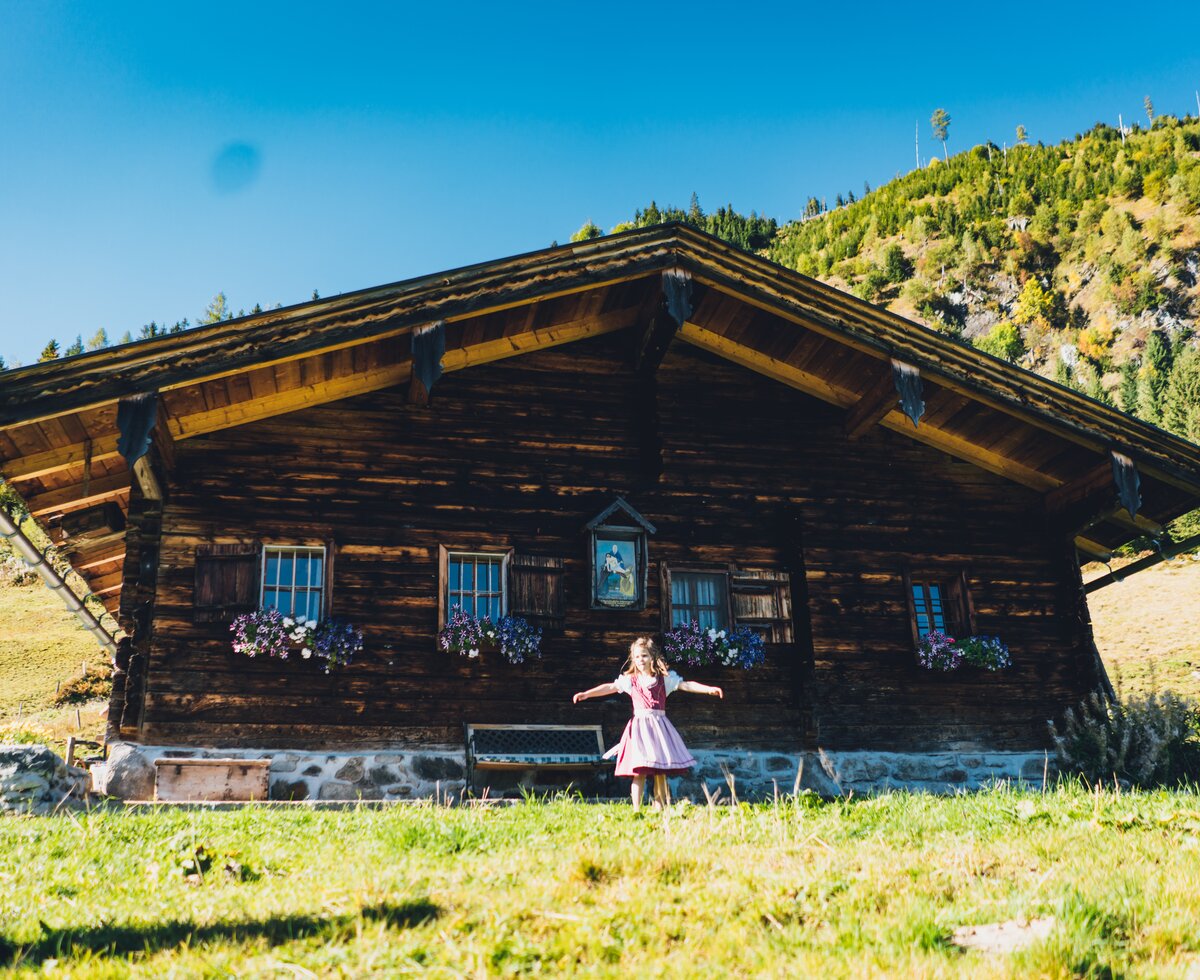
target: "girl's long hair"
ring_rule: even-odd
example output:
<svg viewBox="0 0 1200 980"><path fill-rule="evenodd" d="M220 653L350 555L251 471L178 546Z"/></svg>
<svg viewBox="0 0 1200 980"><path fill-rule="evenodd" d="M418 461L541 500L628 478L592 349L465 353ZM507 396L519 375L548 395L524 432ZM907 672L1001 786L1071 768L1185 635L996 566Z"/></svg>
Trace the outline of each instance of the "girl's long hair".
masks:
<svg viewBox="0 0 1200 980"><path fill-rule="evenodd" d="M665 677L669 670L658 645L652 637L642 636L634 640L630 647L630 654L626 661L622 673L631 675L636 673L632 658L634 651L642 647L651 657L650 671L653 675Z"/></svg>

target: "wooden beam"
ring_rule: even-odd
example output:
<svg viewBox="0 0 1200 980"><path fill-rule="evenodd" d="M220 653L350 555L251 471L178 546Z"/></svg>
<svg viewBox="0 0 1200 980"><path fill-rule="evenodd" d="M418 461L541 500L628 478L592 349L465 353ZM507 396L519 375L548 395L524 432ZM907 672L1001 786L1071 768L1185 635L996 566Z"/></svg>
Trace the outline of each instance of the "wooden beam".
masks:
<svg viewBox="0 0 1200 980"><path fill-rule="evenodd" d="M1113 480L1111 462L1106 459L1076 479L1050 491L1044 496L1047 513L1054 515L1062 514L1074 505L1082 502L1093 496L1104 494L1107 498L1115 500L1116 490Z"/></svg>
<svg viewBox="0 0 1200 980"><path fill-rule="evenodd" d="M1111 559L1111 552L1107 547L1100 543L1079 535L1074 538L1074 545L1077 551L1094 560L1107 564Z"/></svg>
<svg viewBox="0 0 1200 980"><path fill-rule="evenodd" d="M830 383L823 379L689 322L684 324L679 334L682 339L699 347L721 355L750 369L843 408L849 408L857 403L860 396ZM1059 485L1060 481L1048 475L978 446L970 441L927 424L915 428L909 418L897 407L879 421L885 427L1017 483L1041 491L1049 490Z"/></svg>
<svg viewBox="0 0 1200 980"><path fill-rule="evenodd" d="M689 321L681 327L678 336L683 340L707 351L721 355L736 363L828 402L846 409L856 402L857 395L839 387L834 386L821 377L799 369L787 363L730 340L722 335Z"/></svg>
<svg viewBox="0 0 1200 980"><path fill-rule="evenodd" d="M449 372L491 362L530 351L550 348L564 344L626 329L637 323L638 310L632 308L619 310L522 332L467 347L447 350L443 358L443 370Z"/></svg>
<svg viewBox="0 0 1200 980"><path fill-rule="evenodd" d="M2 468L5 479L11 482L19 482L51 475L71 466L82 464L88 459L88 447L86 443L80 442L74 444L6 461ZM117 445L119 434L114 431L93 437L90 459L93 463L118 457Z"/></svg>
<svg viewBox="0 0 1200 980"><path fill-rule="evenodd" d="M409 373L409 363L405 361L353 375L286 390L272 395L240 402L216 409L168 418L168 428L175 440L184 440L211 432L268 418L354 396L395 386L407 380Z"/></svg>
<svg viewBox="0 0 1200 980"><path fill-rule="evenodd" d="M144 497L148 500L161 501L163 497L161 485L154 471L148 454L137 459L133 465L132 470Z"/></svg>
<svg viewBox="0 0 1200 980"><path fill-rule="evenodd" d="M1121 508L1105 515L1104 520L1110 523L1115 524L1140 535L1158 538L1164 534L1164 528L1160 524L1139 514L1132 517L1125 508Z"/></svg>
<svg viewBox="0 0 1200 980"><path fill-rule="evenodd" d="M71 563L76 572L80 573L107 565L124 561L125 551L124 539L107 544L103 547L79 552Z"/></svg>
<svg viewBox="0 0 1200 980"><path fill-rule="evenodd" d="M899 410L888 415L881 424L885 427L1017 483L1037 491L1046 491L1059 485L1060 481L1040 471L1020 464L1000 454L984 449L964 438L926 424L915 429L909 418Z"/></svg>
<svg viewBox="0 0 1200 980"><path fill-rule="evenodd" d="M85 495L84 484L80 483L64 487L26 498L27 507L34 517L43 517L47 515L83 509L116 497L129 490L130 482L129 473L119 472L111 475L91 479Z"/></svg>
<svg viewBox="0 0 1200 980"><path fill-rule="evenodd" d="M639 336L634 357L635 371L642 374L651 373L657 370L671 341L698 303L693 294L690 274L678 269L669 269L662 273L662 292L656 308L646 327Z"/></svg>
<svg viewBox="0 0 1200 980"><path fill-rule="evenodd" d="M892 371L889 365L885 373L881 373L860 398L850 409L844 422L844 432L848 440L855 441L880 422L897 407L899 400Z"/></svg>

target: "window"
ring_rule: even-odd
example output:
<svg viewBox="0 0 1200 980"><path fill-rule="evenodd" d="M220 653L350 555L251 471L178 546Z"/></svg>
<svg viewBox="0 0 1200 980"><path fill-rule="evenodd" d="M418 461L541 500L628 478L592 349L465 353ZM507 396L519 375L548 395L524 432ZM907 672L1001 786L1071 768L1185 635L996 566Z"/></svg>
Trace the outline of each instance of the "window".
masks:
<svg viewBox="0 0 1200 980"><path fill-rule="evenodd" d="M915 571L904 572L913 642L917 643L930 632L935 630L957 638L973 634L975 630L974 612L964 571Z"/></svg>
<svg viewBox="0 0 1200 980"><path fill-rule="evenodd" d="M747 626L771 643L793 643L790 573L774 570L660 565L662 581L662 627L664 631L694 621L704 628L726 629Z"/></svg>
<svg viewBox="0 0 1200 980"><path fill-rule="evenodd" d="M946 619L946 611L943 600L945 586L936 582L913 582L912 587L912 600L918 633L923 636L932 631L947 632Z"/></svg>
<svg viewBox="0 0 1200 980"><path fill-rule="evenodd" d="M293 547L268 545L263 548L263 569L261 604L263 608L273 608L289 616L304 616L309 619L320 619L323 612L325 587L326 549L322 547Z"/></svg>
<svg viewBox="0 0 1200 980"><path fill-rule="evenodd" d="M702 628L727 629L729 625L728 578L726 573L675 571L670 578L671 627L697 621Z"/></svg>
<svg viewBox="0 0 1200 980"><path fill-rule="evenodd" d="M507 579L508 553L462 552L446 551L444 555L445 559L444 587L442 593L444 600L444 621L454 606L460 606L469 615L479 618L489 616L494 623L508 612Z"/></svg>

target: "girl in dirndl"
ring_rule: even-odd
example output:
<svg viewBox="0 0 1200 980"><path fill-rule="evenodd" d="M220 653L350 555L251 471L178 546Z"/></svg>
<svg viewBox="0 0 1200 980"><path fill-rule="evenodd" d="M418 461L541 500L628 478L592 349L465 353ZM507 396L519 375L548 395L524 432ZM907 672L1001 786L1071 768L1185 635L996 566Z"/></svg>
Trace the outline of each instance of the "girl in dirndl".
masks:
<svg viewBox="0 0 1200 980"><path fill-rule="evenodd" d="M633 715L626 727L620 741L605 757L616 755L615 775L632 779L631 797L634 808L640 807L647 777L652 775L655 807L663 807L671 803L667 776L684 774L696 763L673 724L667 719L665 710L668 694L678 691L723 697L722 688L684 680L674 670L669 670L655 641L647 636L633 641L624 669L614 682L601 684L574 695L573 702L620 693L629 694L633 704Z"/></svg>

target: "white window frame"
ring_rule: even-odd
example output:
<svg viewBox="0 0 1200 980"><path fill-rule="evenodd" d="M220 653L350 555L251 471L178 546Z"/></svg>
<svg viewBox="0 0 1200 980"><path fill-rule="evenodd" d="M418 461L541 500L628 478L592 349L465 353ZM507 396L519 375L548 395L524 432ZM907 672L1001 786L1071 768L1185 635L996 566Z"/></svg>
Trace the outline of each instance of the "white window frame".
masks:
<svg viewBox="0 0 1200 980"><path fill-rule="evenodd" d="M508 614L509 606L509 566L512 553L511 549L489 551L483 550L452 549L442 546L442 557L439 587L440 629L449 617L454 604L451 601L450 565L454 560L483 558L492 561L499 559L500 575L501 617Z"/></svg>
<svg viewBox="0 0 1200 980"><path fill-rule="evenodd" d="M298 591L304 593L319 592L317 620L324 618L328 602L329 580L329 570L327 548L322 546L283 544L264 544L261 557L261 565L259 607L265 609L265 598L268 558L273 553L307 553L321 559L321 577L319 587L295 585L295 565L293 561L293 582L288 590L292 597L291 609L295 610L295 597ZM284 591L283 585L277 584L272 587L277 591Z"/></svg>
<svg viewBox="0 0 1200 980"><path fill-rule="evenodd" d="M733 620L731 602L730 576L728 570L699 568L682 565L670 565L670 578L671 592L667 597L670 613L668 617L669 628L673 629L680 625L686 625L690 619L681 624L675 622L677 606L673 594L676 576L708 576L722 581L723 603L710 608L723 612L724 623L715 628L729 630L733 628ZM691 608L689 604L684 604L684 608Z"/></svg>

